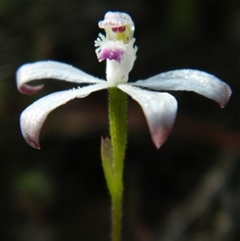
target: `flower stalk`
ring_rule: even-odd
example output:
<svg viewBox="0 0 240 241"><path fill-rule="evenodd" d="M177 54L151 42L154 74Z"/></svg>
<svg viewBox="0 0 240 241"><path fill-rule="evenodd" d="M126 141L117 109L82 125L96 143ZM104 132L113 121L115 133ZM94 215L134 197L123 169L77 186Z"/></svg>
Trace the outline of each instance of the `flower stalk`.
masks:
<svg viewBox="0 0 240 241"><path fill-rule="evenodd" d="M109 104L108 108L109 114L109 122L111 141L107 138L102 141L101 152L103 167L104 172L107 183L108 188L111 196L112 210L112 241L121 241L121 227L122 211L123 189L123 172L125 153L127 138L127 98L126 94L118 89L113 87L108 89L109 95Z"/></svg>

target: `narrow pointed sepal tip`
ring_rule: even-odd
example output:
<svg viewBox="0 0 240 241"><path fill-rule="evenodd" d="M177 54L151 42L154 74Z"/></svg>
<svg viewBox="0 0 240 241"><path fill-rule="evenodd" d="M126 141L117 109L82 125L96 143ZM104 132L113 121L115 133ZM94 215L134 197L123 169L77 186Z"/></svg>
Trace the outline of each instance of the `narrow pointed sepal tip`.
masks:
<svg viewBox="0 0 240 241"><path fill-rule="evenodd" d="M231 90L230 86L225 83L223 83L223 87L221 91L221 97L219 101L219 104L221 108L223 108L227 105L232 94L232 90Z"/></svg>
<svg viewBox="0 0 240 241"><path fill-rule="evenodd" d="M228 90L228 92L226 96L227 96L224 101L225 102L220 102L219 104L221 108L225 108L226 104L227 105L232 94L232 92L230 88L228 88L227 92Z"/></svg>
<svg viewBox="0 0 240 241"><path fill-rule="evenodd" d="M222 109L226 107L224 106L226 106L228 102L227 102L223 104L220 103L219 106L220 104L220 108L222 108Z"/></svg>
<svg viewBox="0 0 240 241"><path fill-rule="evenodd" d="M38 141L33 138L29 136L26 137L24 136L25 139L28 144L32 147L39 150L41 149L39 142L40 141Z"/></svg>
<svg viewBox="0 0 240 241"><path fill-rule="evenodd" d="M160 148L165 142L167 140L171 130L167 128L162 129L162 128L160 129L156 129L158 130L151 131L151 137L154 144L157 149L161 149Z"/></svg>

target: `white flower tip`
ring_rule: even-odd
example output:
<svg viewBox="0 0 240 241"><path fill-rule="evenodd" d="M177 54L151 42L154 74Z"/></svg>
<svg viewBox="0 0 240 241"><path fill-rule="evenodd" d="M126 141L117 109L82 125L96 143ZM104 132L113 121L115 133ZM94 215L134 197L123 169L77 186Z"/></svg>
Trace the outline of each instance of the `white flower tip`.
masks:
<svg viewBox="0 0 240 241"><path fill-rule="evenodd" d="M45 85L32 86L24 84L25 85L22 85L18 86L19 93L20 92L24 94L31 95L32 95L41 90L44 86Z"/></svg>
<svg viewBox="0 0 240 241"><path fill-rule="evenodd" d="M151 137L154 144L157 149L158 149L164 144L168 137L170 132L170 129L166 128L159 128L161 129L151 130Z"/></svg>
<svg viewBox="0 0 240 241"><path fill-rule="evenodd" d="M24 136L24 138L29 145L34 148L40 150L41 149L38 139L33 138L29 136Z"/></svg>
<svg viewBox="0 0 240 241"><path fill-rule="evenodd" d="M221 108L224 108L227 104L231 96L232 92L231 88L225 83L224 84L224 89L222 91L223 95L222 93L222 97L220 101L219 102Z"/></svg>
<svg viewBox="0 0 240 241"><path fill-rule="evenodd" d="M19 91L20 92L24 94L30 95L34 94L39 91L45 86L43 85L32 86L25 83L31 80L31 74L29 74L30 69L31 71L31 66L34 64L26 64L19 68L16 74L17 87Z"/></svg>
<svg viewBox="0 0 240 241"><path fill-rule="evenodd" d="M42 125L40 123L40 127L37 123L37 126L30 121L30 119L27 119L26 115L26 111L25 113L23 112L20 118L20 123L22 135L26 142L32 147L36 149L40 149L39 138L39 136L41 128Z"/></svg>

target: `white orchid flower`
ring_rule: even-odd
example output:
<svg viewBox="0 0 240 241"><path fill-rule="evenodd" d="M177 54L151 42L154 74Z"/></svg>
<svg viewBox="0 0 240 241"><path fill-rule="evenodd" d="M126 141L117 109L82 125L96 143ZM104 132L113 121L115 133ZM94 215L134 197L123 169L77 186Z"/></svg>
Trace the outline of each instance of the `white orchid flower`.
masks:
<svg viewBox="0 0 240 241"><path fill-rule="evenodd" d="M25 94L33 94L42 89L43 85L37 86L28 85L28 83L34 80L45 79L57 79L80 84L89 84L80 88L53 93L36 101L22 112L20 119L20 125L23 136L28 144L35 148L40 148L39 143L39 136L42 126L50 112L62 105L75 98L82 98L87 96L93 92L108 88L117 87L137 101L141 107L145 115L153 143L158 149L165 142L174 123L177 110L177 101L171 94L155 91L176 90L192 91L218 102L222 108L227 104L231 94L231 90L229 86L214 76L201 71L188 69L179 70L175 70L159 74L145 80L139 80L133 83L128 83L128 75L132 68L136 57L136 53L137 49L134 45L135 39L133 38L134 28L133 22L128 14L116 12L107 12L104 20L99 22L99 27L105 29L106 37L101 34L95 42L97 58L101 61L106 60L106 80L101 80L67 64L53 61L42 61L24 65L17 70L17 84L19 91Z"/></svg>

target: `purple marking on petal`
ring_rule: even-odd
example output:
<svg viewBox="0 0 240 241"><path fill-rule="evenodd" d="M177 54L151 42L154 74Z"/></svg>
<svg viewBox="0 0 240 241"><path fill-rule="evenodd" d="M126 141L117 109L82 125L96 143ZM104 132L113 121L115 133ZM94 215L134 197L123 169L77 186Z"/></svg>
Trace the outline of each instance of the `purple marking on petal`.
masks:
<svg viewBox="0 0 240 241"><path fill-rule="evenodd" d="M124 53L125 52L121 49L115 49L103 48L101 52L100 53L100 58L99 56L100 61L102 61L106 59L113 60L117 61L119 64L121 60Z"/></svg>

